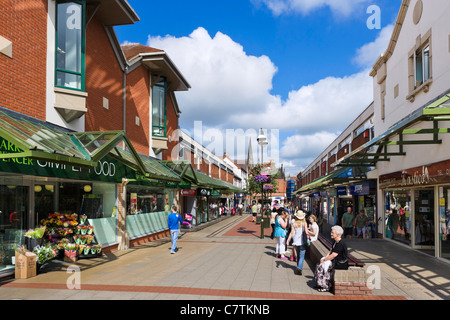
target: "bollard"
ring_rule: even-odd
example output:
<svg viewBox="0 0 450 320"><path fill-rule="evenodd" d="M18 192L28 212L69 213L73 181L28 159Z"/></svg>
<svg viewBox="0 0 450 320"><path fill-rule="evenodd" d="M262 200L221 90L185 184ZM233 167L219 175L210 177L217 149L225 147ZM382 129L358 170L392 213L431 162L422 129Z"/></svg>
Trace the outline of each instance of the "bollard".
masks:
<svg viewBox="0 0 450 320"><path fill-rule="evenodd" d="M264 219L262 215L261 220L261 234L260 238L263 239L264 239Z"/></svg>

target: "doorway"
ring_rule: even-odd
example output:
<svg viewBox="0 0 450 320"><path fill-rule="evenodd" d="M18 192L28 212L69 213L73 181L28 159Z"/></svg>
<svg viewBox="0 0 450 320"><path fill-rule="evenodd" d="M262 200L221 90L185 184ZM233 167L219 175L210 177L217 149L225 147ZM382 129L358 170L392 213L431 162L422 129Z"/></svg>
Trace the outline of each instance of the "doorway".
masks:
<svg viewBox="0 0 450 320"><path fill-rule="evenodd" d="M435 239L435 228L434 209L435 201L434 188L427 188L425 189L414 190L414 197L415 201L414 212L414 232L415 230L414 239L414 247L422 250L427 253L434 255Z"/></svg>

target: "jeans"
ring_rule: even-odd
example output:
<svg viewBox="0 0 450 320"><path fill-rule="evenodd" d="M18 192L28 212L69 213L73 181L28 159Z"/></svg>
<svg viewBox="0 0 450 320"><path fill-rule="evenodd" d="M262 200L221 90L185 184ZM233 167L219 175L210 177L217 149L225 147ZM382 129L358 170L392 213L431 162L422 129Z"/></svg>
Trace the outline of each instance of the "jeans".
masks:
<svg viewBox="0 0 450 320"><path fill-rule="evenodd" d="M177 244L178 237L179 233L179 229L173 229L175 230L170 230L171 240L172 243L171 252L175 252Z"/></svg>
<svg viewBox="0 0 450 320"><path fill-rule="evenodd" d="M303 269L304 258L305 256L306 250L306 246L304 245L300 245L302 246L294 246L295 249L297 254L297 268L301 270Z"/></svg>

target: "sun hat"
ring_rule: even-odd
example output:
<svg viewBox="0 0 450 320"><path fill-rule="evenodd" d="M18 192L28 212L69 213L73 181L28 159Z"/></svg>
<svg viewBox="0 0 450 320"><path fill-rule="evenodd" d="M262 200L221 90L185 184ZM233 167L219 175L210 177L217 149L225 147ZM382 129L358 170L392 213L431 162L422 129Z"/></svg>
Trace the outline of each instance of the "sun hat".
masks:
<svg viewBox="0 0 450 320"><path fill-rule="evenodd" d="M298 210L295 214L294 217L300 220L306 219L305 218L305 214L302 210Z"/></svg>

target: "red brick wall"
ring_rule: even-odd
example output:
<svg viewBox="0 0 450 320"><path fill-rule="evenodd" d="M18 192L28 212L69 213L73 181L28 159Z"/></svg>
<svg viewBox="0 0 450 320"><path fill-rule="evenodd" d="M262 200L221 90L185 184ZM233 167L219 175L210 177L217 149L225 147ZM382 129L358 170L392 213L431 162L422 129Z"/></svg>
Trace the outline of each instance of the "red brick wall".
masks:
<svg viewBox="0 0 450 320"><path fill-rule="evenodd" d="M214 179L215 178L219 179L219 174L220 168L213 164L211 164L211 175Z"/></svg>
<svg viewBox="0 0 450 320"><path fill-rule="evenodd" d="M0 53L0 106L40 119L45 120L46 110L46 67L47 45L47 0L29 0L25 1L9 0L2 0L0 7L0 35L13 43L12 59Z"/></svg>
<svg viewBox="0 0 450 320"><path fill-rule="evenodd" d="M336 160L336 154L332 155L328 160L328 173L330 173L334 171L335 169L335 167L332 167L331 164L333 164Z"/></svg>
<svg viewBox="0 0 450 320"><path fill-rule="evenodd" d="M174 131L178 129L178 122L179 118L177 117L176 112L174 108L173 102L169 94L167 96L167 138L171 137ZM162 159L165 160L172 160L172 150L177 146L178 142L175 136L174 137L170 143L168 140L168 149L162 152ZM176 156L176 151L175 154Z"/></svg>
<svg viewBox="0 0 450 320"><path fill-rule="evenodd" d="M149 135L151 134L151 124L149 119L150 93L149 73L145 67L140 66L127 75L126 124L126 133L137 152L147 155L149 155L150 149ZM139 117L140 125L136 126L136 117Z"/></svg>
<svg viewBox="0 0 450 320"><path fill-rule="evenodd" d="M118 63L104 29L101 23L94 17L87 26L86 35L86 54L85 63L86 67L85 78L85 89L88 94L86 104L88 109L85 120L85 131L113 130L123 130L123 73ZM103 96L109 100L109 110L103 108Z"/></svg>

